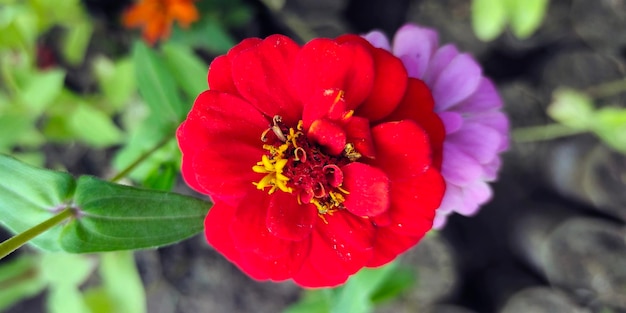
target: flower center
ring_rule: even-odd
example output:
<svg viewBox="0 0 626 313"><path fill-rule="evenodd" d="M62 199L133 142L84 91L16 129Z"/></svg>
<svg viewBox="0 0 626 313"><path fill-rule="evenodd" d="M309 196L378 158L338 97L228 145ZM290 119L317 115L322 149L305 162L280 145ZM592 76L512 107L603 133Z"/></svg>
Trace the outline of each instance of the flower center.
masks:
<svg viewBox="0 0 626 313"><path fill-rule="evenodd" d="M262 147L269 152L253 167L253 172L266 174L259 182L254 183L259 190L266 190L271 194L278 190L296 195L300 204L313 203L317 208L320 215L331 213L344 208L343 204L345 197L349 192L342 188L343 178L341 167L361 157L355 150L352 144L346 144L343 154L338 156L329 155L323 151L323 147L310 142L302 130L304 124L300 120L296 128L288 128L283 124L280 116L274 116L273 125L262 134L261 140L266 143Z"/></svg>

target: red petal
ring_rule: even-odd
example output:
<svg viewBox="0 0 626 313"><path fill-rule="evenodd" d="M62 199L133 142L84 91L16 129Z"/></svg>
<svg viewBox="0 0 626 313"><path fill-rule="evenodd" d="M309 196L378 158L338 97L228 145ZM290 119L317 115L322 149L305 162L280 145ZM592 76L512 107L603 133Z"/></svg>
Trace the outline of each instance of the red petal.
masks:
<svg viewBox="0 0 626 313"><path fill-rule="evenodd" d="M254 37L250 37L252 38L247 38L243 40L238 44L234 46L228 51L227 55L230 59L231 58L239 53L248 49L256 46L262 42L262 39Z"/></svg>
<svg viewBox="0 0 626 313"><path fill-rule="evenodd" d="M341 168L344 175L344 183L343 188L350 192L345 198L344 204L347 210L356 215L361 217L378 215L386 211L389 207L389 180L385 173L379 169L359 162L353 162Z"/></svg>
<svg viewBox="0 0 626 313"><path fill-rule="evenodd" d="M227 201L231 204L237 203L237 199L244 195L254 182L260 179L260 175L253 172L251 168L261 157L264 152L261 147L260 135L267 128L268 122L252 106L238 98L230 95L213 91L208 91L201 94L197 99L192 110L187 118L177 131L177 137L183 156L183 163L182 174L188 184L197 191L211 195L215 198Z"/></svg>
<svg viewBox="0 0 626 313"><path fill-rule="evenodd" d="M373 85L374 75L374 63L370 52L362 45L351 42L340 44L332 40L319 38L312 40L303 46L297 56L293 78L293 82L301 99L310 99L316 94L322 93L327 90L345 90L345 99L348 109L353 109L366 99L370 92Z"/></svg>
<svg viewBox="0 0 626 313"><path fill-rule="evenodd" d="M312 264L310 260L306 260L302 265L300 269L297 273L293 278L294 282L303 287L311 288L334 287L338 285L342 284L348 279L349 275L344 274L337 276L328 276L316 269Z"/></svg>
<svg viewBox="0 0 626 313"><path fill-rule="evenodd" d="M364 103L359 106L356 112L359 116L363 116L373 121L379 120L390 114L398 106L404 95L406 90L408 77L407 72L401 60L381 48L371 48L374 57L375 71L374 85L371 93Z"/></svg>
<svg viewBox="0 0 626 313"><path fill-rule="evenodd" d="M441 120L433 110L434 106L434 101L427 85L421 80L410 78L405 96L397 108L389 116L384 119L386 121L399 121L409 119L417 122L426 132L430 138L431 148L433 152L433 164L438 170L441 166L443 143L445 136L445 130Z"/></svg>
<svg viewBox="0 0 626 313"><path fill-rule="evenodd" d="M242 252L239 265L242 270L255 279L262 280L270 279L276 281L284 280L293 277L300 269L310 250L310 240L305 240L298 242L292 242L288 248L288 252L282 256L275 259L268 259L264 256L249 252Z"/></svg>
<svg viewBox="0 0 626 313"><path fill-rule="evenodd" d="M317 210L314 205L309 204L303 205L298 204L295 195L282 192L276 192L270 201L266 219L267 226L270 233L277 237L285 240L298 241L302 240L309 236L317 219Z"/></svg>
<svg viewBox="0 0 626 313"><path fill-rule="evenodd" d="M390 212L392 222L389 227L400 234L421 237L432 228L432 224L435 216L436 209L440 206L445 190L445 183L440 173L432 167L422 175L398 182L391 183L391 207L388 212Z"/></svg>
<svg viewBox="0 0 626 313"><path fill-rule="evenodd" d="M280 35L274 35L268 37L256 45L230 56L234 83L240 94L260 111L270 118L276 115L281 115L285 124L295 126L301 117L301 101L296 97L292 85L292 73L296 56L300 48L296 43L287 37Z"/></svg>
<svg viewBox="0 0 626 313"><path fill-rule="evenodd" d="M366 266L369 267L375 267L383 265L393 260L401 253L414 246L422 237L417 237L400 235L387 228L382 228L377 231L373 254Z"/></svg>
<svg viewBox="0 0 626 313"><path fill-rule="evenodd" d="M381 168L388 176L392 182L399 180L422 175L431 165L431 160L430 156L431 152L429 139L426 134L415 122L408 120L404 120L399 122L389 122L377 125L372 130L372 136L376 150L376 157L373 161L376 167Z"/></svg>
<svg viewBox="0 0 626 313"><path fill-rule="evenodd" d="M312 265L321 273L326 276L335 278L350 275L361 269L371 256L374 237L375 229L367 218L361 218L345 212L337 212L333 214L325 214L324 217L327 223L321 222L317 222L312 236L311 249L309 258Z"/></svg>
<svg viewBox="0 0 626 313"><path fill-rule="evenodd" d="M231 237L228 229L234 217L236 209L222 202L216 201L206 216L204 223L205 235L208 242L211 245L233 263L237 263L240 259L239 252L234 247L233 241Z"/></svg>
<svg viewBox="0 0 626 313"><path fill-rule="evenodd" d="M342 128L333 122L326 120L315 120L308 129L307 137L312 141L326 148L326 153L333 155L339 155L343 151L346 144L346 134Z"/></svg>
<svg viewBox="0 0 626 313"><path fill-rule="evenodd" d="M313 122L313 121L326 118L332 121L342 121L347 110L343 94L339 89L329 89L323 92L315 93L312 97L307 99L304 103L302 120L304 129L308 129Z"/></svg>
<svg viewBox="0 0 626 313"><path fill-rule="evenodd" d="M375 158L375 148L372 140L369 121L363 117L353 116L345 127L346 132L347 136L347 142L353 143L357 152L366 157L371 158Z"/></svg>
<svg viewBox="0 0 626 313"><path fill-rule="evenodd" d="M247 49L255 46L262 41L258 38L247 38L230 49L227 55L223 55L216 58L211 62L208 73L208 84L210 89L234 94L239 94L234 84L231 66L231 57Z"/></svg>
<svg viewBox="0 0 626 313"><path fill-rule="evenodd" d="M281 239L270 233L266 222L267 212L271 196L264 191L256 190L252 190L241 202L238 207L233 221L230 226L230 232L236 249L242 252L251 252L268 259L276 259L289 253L291 241Z"/></svg>
<svg viewBox="0 0 626 313"><path fill-rule="evenodd" d="M224 92L234 94L239 94L234 84L232 76L230 60L227 56L223 55L214 59L210 64L207 78L209 87L212 90Z"/></svg>

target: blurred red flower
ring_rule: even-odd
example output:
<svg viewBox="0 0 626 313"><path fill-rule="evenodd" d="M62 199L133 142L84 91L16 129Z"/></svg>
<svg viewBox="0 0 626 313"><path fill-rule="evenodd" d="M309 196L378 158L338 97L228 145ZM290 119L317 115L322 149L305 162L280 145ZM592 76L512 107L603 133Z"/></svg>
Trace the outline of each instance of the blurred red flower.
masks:
<svg viewBox="0 0 626 313"><path fill-rule="evenodd" d="M334 39L315 39L301 47L285 36L273 35L263 40L255 38L245 40L211 63L208 75L209 90L200 94L187 118L178 129L177 136L183 156L182 174L187 183L196 190L211 196L215 204L204 221L207 241L254 279L292 280L304 287L321 287L339 285L362 267L376 267L387 263L418 242L430 228L445 189L444 182L439 172L444 132L442 122L433 111L433 101L429 90L422 81L408 77L402 62L387 51L374 47L358 36L348 35Z"/></svg>
<svg viewBox="0 0 626 313"><path fill-rule="evenodd" d="M143 39L153 46L158 40L169 37L171 27L174 21L178 21L182 27L187 27L193 22L197 20L199 15L193 0L143 0L128 9L123 16L123 25L128 28L143 27Z"/></svg>

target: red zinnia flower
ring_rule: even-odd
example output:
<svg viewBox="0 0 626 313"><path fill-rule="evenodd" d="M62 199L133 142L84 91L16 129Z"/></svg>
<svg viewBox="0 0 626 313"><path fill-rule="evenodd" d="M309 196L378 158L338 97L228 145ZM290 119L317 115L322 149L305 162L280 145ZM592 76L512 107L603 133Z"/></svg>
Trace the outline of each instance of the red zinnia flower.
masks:
<svg viewBox="0 0 626 313"><path fill-rule="evenodd" d="M178 21L182 27L188 27L190 24L198 19L198 12L194 4L194 0L142 0L133 6L124 13L123 18L123 22L124 26L130 28L139 27L143 27L143 37L148 43L153 44L160 39L168 37L174 21Z"/></svg>
<svg viewBox="0 0 626 313"><path fill-rule="evenodd" d="M387 51L374 47L358 36L348 35L334 39L315 39L301 47L285 36L273 35L263 40L256 38L245 40L212 62L208 75L210 90L200 94L186 120L179 128L177 135L183 156L182 175L191 187L212 197L214 205L205 220L206 236L210 244L255 279L285 280L291 278L298 284L308 287L334 286L341 283L364 266L373 267L383 265L417 243L430 228L444 192L444 182L439 172L444 131L441 121L433 111L433 99L423 81L408 77L402 62Z"/></svg>

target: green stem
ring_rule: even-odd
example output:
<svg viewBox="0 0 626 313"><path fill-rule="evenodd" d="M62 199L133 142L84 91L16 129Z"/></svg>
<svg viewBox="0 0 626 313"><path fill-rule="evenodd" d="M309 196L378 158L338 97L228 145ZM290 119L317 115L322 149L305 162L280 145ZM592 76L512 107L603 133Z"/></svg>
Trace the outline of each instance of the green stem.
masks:
<svg viewBox="0 0 626 313"><path fill-rule="evenodd" d="M594 98L601 98L613 96L626 91L626 79L617 80L605 83L588 88L585 92L589 95Z"/></svg>
<svg viewBox="0 0 626 313"><path fill-rule="evenodd" d="M581 129L575 129L559 124L548 124L550 125L533 126L514 129L512 132L512 137L514 141L518 143L550 140L582 133L587 132L589 130Z"/></svg>
<svg viewBox="0 0 626 313"><path fill-rule="evenodd" d="M168 136L165 136L162 140L149 150L148 150L141 155L132 163L125 168L112 178L110 180L111 182L115 182L123 178L133 171L135 168L149 157L156 151L168 143L172 139Z"/></svg>
<svg viewBox="0 0 626 313"><path fill-rule="evenodd" d="M19 248L23 245L37 236L57 225L73 215L73 208L66 208L66 209L37 225L1 243L0 244L0 260Z"/></svg>

